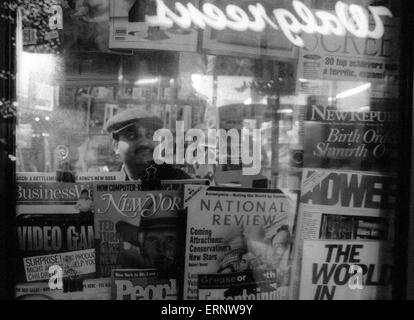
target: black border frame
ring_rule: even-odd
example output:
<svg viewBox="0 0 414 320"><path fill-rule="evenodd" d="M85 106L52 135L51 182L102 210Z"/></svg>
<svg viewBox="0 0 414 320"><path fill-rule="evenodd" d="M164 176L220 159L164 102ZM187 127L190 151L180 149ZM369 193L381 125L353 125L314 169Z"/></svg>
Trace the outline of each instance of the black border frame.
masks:
<svg viewBox="0 0 414 320"><path fill-rule="evenodd" d="M401 126L400 139L400 166L398 169L397 194L398 199L396 211L394 258L393 299L398 300L410 299L407 288L410 286L409 279L414 277L414 265L408 263L410 259L414 264L414 252L409 253L410 241L408 234L414 231L414 226L410 226L414 213L409 209L414 208L414 183L412 183L414 170L412 163L413 145L412 141L413 135L413 81L414 59L414 21L411 17L414 12L414 1L402 0L402 11L400 36L401 40L400 77L400 110L401 118L400 122ZM414 298L411 294L411 299Z"/></svg>
<svg viewBox="0 0 414 320"><path fill-rule="evenodd" d="M1 209L0 218L0 299L6 300L10 300L14 298L14 276L15 256L17 248L17 239L15 219L16 215L15 196L15 164L13 157L15 154L15 137L16 117L4 117L0 115L0 205ZM16 2L11 0L0 3L0 29L2 33L0 37L0 70L5 72L5 77L0 79L0 98L4 99L6 103L15 101L15 79L16 45L16 12L11 6ZM5 105L0 107L4 110Z"/></svg>
<svg viewBox="0 0 414 320"><path fill-rule="evenodd" d="M400 99L402 116L400 146L400 161L398 191L399 198L396 219L396 238L394 254L396 268L393 287L393 299L414 299L414 170L411 159L414 149L412 141L413 135L413 83L414 53L414 19L411 18L414 13L414 1L402 0L401 38L402 42L401 59L401 70ZM15 177L15 163L10 156L15 155L15 133L16 121L15 117L5 118L0 115L0 205L2 209L0 215L0 300L10 300L14 298L14 285L15 255L17 248L17 239L15 218L16 214L15 195L16 182ZM15 101L15 79L10 75L15 75L16 57L15 43L16 37L16 11L8 7L8 4L13 4L17 1L7 0L0 4L0 32L0 71L5 70L6 78L0 78L0 97L8 101Z"/></svg>

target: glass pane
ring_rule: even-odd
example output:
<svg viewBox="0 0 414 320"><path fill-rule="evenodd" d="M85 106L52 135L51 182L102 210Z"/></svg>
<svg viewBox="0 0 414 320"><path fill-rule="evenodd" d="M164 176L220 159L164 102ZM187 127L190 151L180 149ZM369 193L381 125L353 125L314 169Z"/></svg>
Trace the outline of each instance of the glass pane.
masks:
<svg viewBox="0 0 414 320"><path fill-rule="evenodd" d="M18 98L17 153L19 268L16 272L16 297L48 297L56 299L252 299L391 299L392 247L396 202L400 109L400 1L351 0L342 2L326 0L201 1L143 0L94 0L76 1L45 0L24 2L19 9L17 94ZM162 289L149 292L149 284Z"/></svg>

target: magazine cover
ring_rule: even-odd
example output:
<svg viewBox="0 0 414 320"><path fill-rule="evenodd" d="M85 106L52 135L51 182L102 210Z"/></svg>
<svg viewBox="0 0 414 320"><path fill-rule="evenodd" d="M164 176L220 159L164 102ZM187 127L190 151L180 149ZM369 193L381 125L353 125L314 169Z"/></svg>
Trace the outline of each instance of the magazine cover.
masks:
<svg viewBox="0 0 414 320"><path fill-rule="evenodd" d="M280 287L277 280L277 272L274 270L256 270L227 274L204 274L198 276L198 284L199 300L280 300L284 299L286 293L277 288Z"/></svg>
<svg viewBox="0 0 414 320"><path fill-rule="evenodd" d="M75 183L84 183L90 182L88 183L103 181L122 181L123 176L122 172L80 172L75 174ZM18 183L25 182L58 182L57 177L55 172L46 173L30 172L16 172L16 180Z"/></svg>
<svg viewBox="0 0 414 320"><path fill-rule="evenodd" d="M60 268L62 274L62 278L66 278L74 280L87 277L92 279L95 275L96 270L95 259L95 249L88 249L90 250L85 250L52 254L41 256L23 258L23 262L25 270L26 278L26 282L41 281L45 281L50 280L52 271L57 267Z"/></svg>
<svg viewBox="0 0 414 320"><path fill-rule="evenodd" d="M61 183L50 181L48 175L25 175L19 174L17 181L17 235L19 248L18 253L18 278L20 282L45 281L50 278L49 271L50 267L57 266L62 268L64 277L69 276L74 277L89 278L94 276L96 272L93 211L93 206L90 183Z"/></svg>
<svg viewBox="0 0 414 320"><path fill-rule="evenodd" d="M69 214L86 213L92 211L92 187L90 182L70 183L66 183L50 181L48 175L42 176L29 176L27 178L30 182L21 181L24 177L18 177L17 190L17 215L24 214L39 214L43 215L50 214ZM39 182L33 180L38 178L43 178ZM47 181L42 182L43 179Z"/></svg>
<svg viewBox="0 0 414 320"><path fill-rule="evenodd" d="M272 294L260 295L260 286L256 287L254 297L263 299L268 298L287 299L290 271L290 253L297 200L296 194L273 190L207 187L203 186L186 186L184 199L187 210L187 229L185 259L184 292L184 299L192 300L206 298L208 294L200 295L198 280L201 275L229 275L243 273L249 276L240 283L228 283L229 287L238 286L243 292L243 288L252 295L252 277L264 278L255 271L270 271L274 273ZM233 294L234 298L240 294Z"/></svg>
<svg viewBox="0 0 414 320"><path fill-rule="evenodd" d="M53 266L60 266L64 272L64 276L94 277L96 270L94 234L93 218L92 214L49 214L45 215L35 214L36 215L27 214L17 216L17 232L19 249L18 254L19 260L23 263L18 265L18 277L21 282L28 281L27 282L48 280L50 278L49 269Z"/></svg>
<svg viewBox="0 0 414 320"><path fill-rule="evenodd" d="M89 279L83 281L83 289L79 291L65 291L62 289L51 290L48 283L41 282L17 284L15 288L15 298L18 300L111 300L111 286L110 279Z"/></svg>
<svg viewBox="0 0 414 320"><path fill-rule="evenodd" d="M393 271L391 246L385 242L371 241L367 242L353 241L304 241L300 291L300 299L305 300L385 300L391 298L392 288L392 273Z"/></svg>
<svg viewBox="0 0 414 320"><path fill-rule="evenodd" d="M184 190L186 185L204 185L206 186L210 184L210 180L206 179L186 179L174 180L170 179L172 180L161 180L161 189L167 191L176 191L183 196L184 194ZM182 205L183 207L183 202Z"/></svg>
<svg viewBox="0 0 414 320"><path fill-rule="evenodd" d="M162 279L156 269L113 269L111 277L111 296L112 300L177 300L177 290L176 279Z"/></svg>
<svg viewBox="0 0 414 320"><path fill-rule="evenodd" d="M297 299L299 295L299 284L300 272L303 250L303 240L335 240L384 241L391 240L393 236L394 213L396 190L395 177L378 173L319 169L303 169L302 192L300 199L297 230L295 241L293 270L292 277L292 299Z"/></svg>
<svg viewBox="0 0 414 320"><path fill-rule="evenodd" d="M395 16L391 18L383 16L384 26L384 33L381 38L375 39L368 37L357 37L349 33L346 37L333 35L311 34L303 33L302 36L305 43L304 47L299 49L298 78L305 81L298 81L298 93L313 94L319 91L320 94L328 94L320 88L326 88L332 81L341 82L349 82L356 87L369 84L370 96L380 98L397 98L399 94L399 66L400 46L398 34L400 27L400 19ZM322 6L328 13L333 12L335 5L331 3L330 8L326 6L327 1L321 1ZM371 5L373 1L369 0L360 1L365 6ZM371 28L375 25L375 21L370 17ZM316 7L312 6L312 10L316 11Z"/></svg>
<svg viewBox="0 0 414 320"><path fill-rule="evenodd" d="M395 206L396 188L395 177L378 173L321 169L311 169L307 168L303 170L302 185L300 203L301 207L320 213L324 212L336 214L351 215L361 215L367 217L387 217Z"/></svg>
<svg viewBox="0 0 414 320"><path fill-rule="evenodd" d="M376 111L371 108L365 110L355 109L347 110L343 108L313 104L309 106L304 127L305 137L304 166L310 168L323 168L366 171L389 172L397 165L398 134L399 112Z"/></svg>
<svg viewBox="0 0 414 320"><path fill-rule="evenodd" d="M112 49L136 49L165 50L195 52L197 48L198 34L197 30L193 28L189 29L182 29L177 26L170 28L150 27L146 22L145 15L151 16L156 15L157 9L157 3L153 0L110 0L110 34L109 47ZM169 8L173 8L176 1L172 0L164 0L164 2ZM197 8L199 4L199 0L190 0L185 2L191 3Z"/></svg>
<svg viewBox="0 0 414 320"><path fill-rule="evenodd" d="M182 207L182 196L178 190L141 191L141 185L137 183L120 182L118 183L104 182L94 184L95 228L95 236L99 243L99 267L100 275L104 277L110 277L112 269L140 269L157 268L161 273L173 276L177 273L177 244L178 232L177 227L180 220L180 211Z"/></svg>

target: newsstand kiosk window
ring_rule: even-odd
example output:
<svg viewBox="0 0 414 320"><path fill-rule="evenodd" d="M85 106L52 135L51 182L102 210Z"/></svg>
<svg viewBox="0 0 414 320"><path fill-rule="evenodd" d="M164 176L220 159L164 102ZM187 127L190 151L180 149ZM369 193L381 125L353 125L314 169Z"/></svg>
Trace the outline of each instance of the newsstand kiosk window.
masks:
<svg viewBox="0 0 414 320"><path fill-rule="evenodd" d="M17 92L18 102L16 136L17 220L18 245L15 290L16 299L181 300L276 300L391 299L393 276L393 244L398 196L399 131L401 127L400 66L401 1L341 0L266 0L258 1L210 0L105 0L83 1L44 0L20 2L17 8Z"/></svg>

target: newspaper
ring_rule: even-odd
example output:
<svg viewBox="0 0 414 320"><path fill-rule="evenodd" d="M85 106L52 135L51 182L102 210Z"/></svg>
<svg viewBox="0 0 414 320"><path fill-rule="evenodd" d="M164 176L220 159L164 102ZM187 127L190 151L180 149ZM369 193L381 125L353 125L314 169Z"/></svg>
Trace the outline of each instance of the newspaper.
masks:
<svg viewBox="0 0 414 320"><path fill-rule="evenodd" d="M388 243L375 241L364 242L358 241L304 241L302 268L300 291L300 299L307 300L378 300L391 299L392 287L392 254L391 247Z"/></svg>
<svg viewBox="0 0 414 320"><path fill-rule="evenodd" d="M296 299L299 295L299 282L303 248L304 240L345 240L350 241L354 240L365 241L387 241L392 239L394 220L394 210L396 198L396 190L395 177L378 173L316 169L304 169L302 183L302 194L300 200L297 230L295 242L293 270L292 275L293 279L292 283L291 298Z"/></svg>
<svg viewBox="0 0 414 320"><path fill-rule="evenodd" d="M112 294L112 300L177 300L177 288L176 279L161 279L157 269L114 269L112 272L111 280Z"/></svg>
<svg viewBox="0 0 414 320"><path fill-rule="evenodd" d="M290 268L290 254L293 226L295 218L297 195L275 190L245 189L235 188L221 188L201 186L187 186L184 198L188 212L185 260L184 289L184 299L192 300L206 298L209 294L205 292L201 296L198 282L200 275L228 275L268 270L272 271L277 276L272 281L275 286L271 298L286 299L289 284ZM250 290L252 283L252 277L247 282L229 284L229 286L244 285L246 290ZM257 287L255 298L263 298Z"/></svg>
<svg viewBox="0 0 414 320"><path fill-rule="evenodd" d="M111 286L110 279L90 279L83 281L83 290L72 292L66 292L62 289L51 290L48 283L41 282L31 283L21 283L16 285L15 290L15 296L17 300L111 300Z"/></svg>

